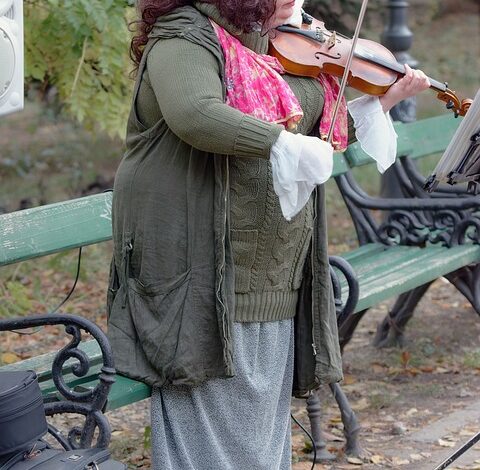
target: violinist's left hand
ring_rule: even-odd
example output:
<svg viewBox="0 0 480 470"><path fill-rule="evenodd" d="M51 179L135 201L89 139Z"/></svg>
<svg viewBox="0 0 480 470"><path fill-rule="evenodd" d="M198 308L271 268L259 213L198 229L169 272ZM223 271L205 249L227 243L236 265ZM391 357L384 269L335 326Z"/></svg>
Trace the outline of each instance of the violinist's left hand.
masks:
<svg viewBox="0 0 480 470"><path fill-rule="evenodd" d="M384 112L386 112L401 101L415 95L424 90L428 89L430 86L430 82L427 76L420 70L415 70L411 68L405 63L405 75L388 89L386 93L379 98Z"/></svg>

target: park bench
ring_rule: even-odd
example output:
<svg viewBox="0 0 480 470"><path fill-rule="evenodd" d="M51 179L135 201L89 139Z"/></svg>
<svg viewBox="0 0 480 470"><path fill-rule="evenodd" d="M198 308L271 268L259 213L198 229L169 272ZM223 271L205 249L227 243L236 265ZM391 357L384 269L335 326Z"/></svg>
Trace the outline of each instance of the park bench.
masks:
<svg viewBox="0 0 480 470"><path fill-rule="evenodd" d="M115 373L113 366L112 354L105 334L93 323L83 318L73 315L55 313L10 319L0 319L0 331L13 331L50 325L65 325L66 333L72 336L71 343L63 349L0 367L0 371L8 371L32 369L37 372L48 416L64 413L80 413L86 417L84 426L75 425L77 430L66 439L57 430L52 429L52 434L66 448L84 447L92 444L106 446L110 439L110 428L102 413L143 400L151 395L150 386ZM112 192L99 194L0 215L0 267L64 251L104 242L111 239L111 216ZM344 415L350 418L345 424L345 430L358 428L354 415L346 398L339 385L335 384L332 389ZM340 258L332 257L331 262L338 272L348 275L355 294L355 279L347 263ZM344 318L343 310L356 302L355 296L347 296L345 303L337 298L336 305L339 318ZM339 276L332 270L331 274L339 294ZM82 332L93 335L93 340L81 341ZM313 406L311 419L314 423L320 417ZM96 427L101 433L96 443L93 438ZM354 432L348 432L348 436L354 436Z"/></svg>
<svg viewBox="0 0 480 470"><path fill-rule="evenodd" d="M348 343L359 321L370 308L387 299L399 296L385 319L379 324L374 344L378 346L402 344L405 325L412 316L416 306L434 280L443 276L466 297L476 312L480 314L480 197L467 193L465 186L454 187L442 185L432 195L422 190L426 178L418 172L415 162L423 158L444 152L460 122L448 114L410 123L395 123L398 139L397 160L392 169L396 177L402 197L391 198L373 197L364 192L353 176L352 169L374 164L372 159L363 152L358 143L352 144L335 164L335 179L349 211L357 234L359 248L343 255L355 272L360 286L359 299L354 309L345 313L345 321L340 324L340 339L342 348Z"/></svg>
<svg viewBox="0 0 480 470"><path fill-rule="evenodd" d="M341 331L344 324L351 328L350 318L360 316L370 307L384 300L420 289L441 276L453 276L463 269L469 269L480 261L480 246L463 241L469 238L469 227L479 228L475 213L480 201L455 193L449 193L443 197L408 197L392 201L369 197L358 188L350 172L351 168L371 163L355 143L343 155L336 155L334 175L350 210L359 238L360 248L331 259L333 282ZM104 423L101 412L115 409L150 397L150 388L144 384L114 373L108 344L102 332L84 319L70 315L52 315L0 320L0 331L51 324L64 324L76 339L80 330L94 331L95 341L82 342L75 340L69 350L47 354L2 367L0 370L33 369L37 371L47 407L47 413L54 414L75 408L87 417L82 433L75 432L73 437L85 444L91 443L95 426L103 426L103 443L109 440L108 424ZM100 194L1 215L0 220L0 267L29 259L105 241L111 239L111 192ZM449 119L433 118L396 126L399 137L399 155L414 158L444 150L457 124L449 115ZM344 394L337 383L331 387L339 404L345 428L347 453L356 454L360 452L357 439L359 426ZM321 435L319 419L320 409L318 394L313 394L307 401L313 436L321 457L328 456ZM445 206L459 214L461 222L473 220L460 232L447 223L438 223L434 212ZM390 211L386 224L377 223L368 211L378 208ZM90 360L81 371L71 357L83 357ZM444 240L447 246L433 240ZM405 234L411 230L410 240Z"/></svg>

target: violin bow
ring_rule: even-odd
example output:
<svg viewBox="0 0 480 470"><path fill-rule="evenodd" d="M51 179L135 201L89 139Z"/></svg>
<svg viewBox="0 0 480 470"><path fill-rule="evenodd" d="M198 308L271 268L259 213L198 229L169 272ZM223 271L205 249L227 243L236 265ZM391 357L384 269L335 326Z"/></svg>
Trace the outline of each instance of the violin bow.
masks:
<svg viewBox="0 0 480 470"><path fill-rule="evenodd" d="M333 115L326 141L331 143L335 121L336 121L340 105L341 100L344 94L347 83L352 61L354 54L361 27L365 14L368 2L368 0L363 0L354 35L352 39L352 46L348 56L341 83L339 92L335 106Z"/></svg>

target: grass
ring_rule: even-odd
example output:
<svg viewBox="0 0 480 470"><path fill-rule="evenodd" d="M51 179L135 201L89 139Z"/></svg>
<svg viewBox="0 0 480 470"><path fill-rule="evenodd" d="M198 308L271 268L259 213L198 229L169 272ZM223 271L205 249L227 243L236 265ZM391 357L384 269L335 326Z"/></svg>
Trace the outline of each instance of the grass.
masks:
<svg viewBox="0 0 480 470"><path fill-rule="evenodd" d="M4 117L0 121L0 176L2 183L0 194L0 211L6 212L26 207L38 205L78 196L91 184L99 178L110 180L123 152L123 143L112 139L101 133L91 133L59 116L53 117L49 111L37 103L27 101L25 110L19 113Z"/></svg>
<svg viewBox="0 0 480 470"><path fill-rule="evenodd" d="M465 354L463 362L464 366L470 368L475 369L479 369L480 367L480 350L474 350L476 351L471 351Z"/></svg>
<svg viewBox="0 0 480 470"><path fill-rule="evenodd" d="M386 390L378 390L378 389L370 393L368 399L370 409L379 410L384 409L390 407L395 401L398 394L392 393Z"/></svg>

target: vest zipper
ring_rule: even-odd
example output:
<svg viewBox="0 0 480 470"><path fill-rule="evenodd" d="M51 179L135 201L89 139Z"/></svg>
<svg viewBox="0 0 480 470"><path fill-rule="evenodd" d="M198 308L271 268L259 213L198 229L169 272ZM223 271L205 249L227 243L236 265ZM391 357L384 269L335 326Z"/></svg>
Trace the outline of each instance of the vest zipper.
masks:
<svg viewBox="0 0 480 470"><path fill-rule="evenodd" d="M313 195L313 220L312 243L312 247L310 256L312 281L311 288L311 309L312 331L312 347L314 356L318 355L317 354L315 335L315 329L314 306L314 282L315 278L314 263L315 249L316 251L315 241L316 229L317 207L317 187L315 187Z"/></svg>
<svg viewBox="0 0 480 470"><path fill-rule="evenodd" d="M123 274L124 296L123 297L122 308L126 308L128 300L128 280L130 272L130 263L131 253L133 249L133 245L130 236L125 243L124 249L123 268Z"/></svg>
<svg viewBox="0 0 480 470"><path fill-rule="evenodd" d="M222 261L219 270L219 281L216 293L216 297L222 308L222 331L224 343L223 352L225 366L228 364L227 344L228 328L228 322L226 316L227 309L222 299L221 289L224 281L224 276L226 260L226 250L225 246L227 226L227 206L228 198L229 176L229 162L228 157L225 157L225 161L224 196L224 206L223 229L221 247L222 245Z"/></svg>

